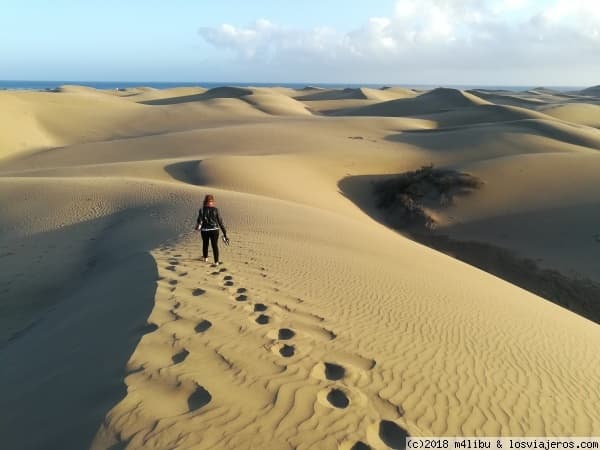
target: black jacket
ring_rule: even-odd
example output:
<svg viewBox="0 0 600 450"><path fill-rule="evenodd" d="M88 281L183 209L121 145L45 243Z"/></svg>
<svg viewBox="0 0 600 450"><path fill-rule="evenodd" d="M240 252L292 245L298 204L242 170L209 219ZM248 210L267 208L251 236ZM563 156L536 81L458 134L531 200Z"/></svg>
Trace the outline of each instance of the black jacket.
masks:
<svg viewBox="0 0 600 450"><path fill-rule="evenodd" d="M214 207L207 207L199 209L199 214L197 220L197 227L203 230L217 229L220 227L224 235L227 235L226 230L222 220L219 213L218 208Z"/></svg>

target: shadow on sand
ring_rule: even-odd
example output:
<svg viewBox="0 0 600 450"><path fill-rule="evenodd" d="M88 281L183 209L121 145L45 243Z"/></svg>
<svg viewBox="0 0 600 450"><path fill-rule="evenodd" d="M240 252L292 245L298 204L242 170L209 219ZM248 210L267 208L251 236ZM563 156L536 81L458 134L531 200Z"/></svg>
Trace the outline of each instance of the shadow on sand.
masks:
<svg viewBox="0 0 600 450"><path fill-rule="evenodd" d="M201 169L202 160L189 160L170 164L165 166L164 170L174 179L181 182L197 186L204 184Z"/></svg>
<svg viewBox="0 0 600 450"><path fill-rule="evenodd" d="M146 218L147 211L130 209L103 219L101 224L86 222L48 233L42 237L55 242L68 236L82 236L81 228L103 230L89 238L86 250L89 260L81 262L85 269L55 290L39 294L51 296L39 310L35 322L8 341L0 350L0 398L2 447L14 449L78 449L88 448L106 415L126 394L124 382L127 362L143 334L152 332L146 321L153 307L158 269L148 251L167 238L167 229L148 234L153 242L136 240L130 232ZM30 273L28 282L35 283L35 273Z"/></svg>
<svg viewBox="0 0 600 450"><path fill-rule="evenodd" d="M375 206L377 202L374 192L374 185L379 181L389 179L390 175L381 176L374 175L370 176L352 176L341 179L337 186L342 194L377 221L399 232L406 237L481 269L544 298L554 303L600 324L600 285L588 279L569 277L555 270L540 268L534 260L522 257L507 249L482 242L456 240L444 235L421 229L408 229L399 227L397 222L394 218Z"/></svg>

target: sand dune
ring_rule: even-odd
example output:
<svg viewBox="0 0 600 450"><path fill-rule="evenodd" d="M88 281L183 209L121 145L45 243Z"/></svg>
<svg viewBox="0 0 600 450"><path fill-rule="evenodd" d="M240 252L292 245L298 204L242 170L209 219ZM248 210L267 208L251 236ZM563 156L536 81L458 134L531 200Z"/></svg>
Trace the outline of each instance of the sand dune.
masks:
<svg viewBox="0 0 600 450"><path fill-rule="evenodd" d="M600 105L580 103L571 103L566 105L551 106L543 109L544 114L552 116L562 120L568 121L595 128L600 128Z"/></svg>
<svg viewBox="0 0 600 450"><path fill-rule="evenodd" d="M192 129L226 121L234 122L255 117L264 117L264 113L255 106L232 98L219 98L209 99L204 102L190 104L180 100L185 97L170 97L156 102L172 105L164 108L156 108L88 88L82 88L82 93L72 89L54 93L42 92L2 92L0 95L3 100L2 119L7 132L2 132L0 157L13 156L21 152L30 152L82 143L97 142L140 136L153 135Z"/></svg>
<svg viewBox="0 0 600 450"><path fill-rule="evenodd" d="M296 97L297 100L304 101L343 100L372 100L383 101L392 99L407 98L415 97L416 93L413 90L401 88L378 89L368 88L346 88L344 89L337 89L319 90L306 94L301 95Z"/></svg>
<svg viewBox="0 0 600 450"><path fill-rule="evenodd" d="M430 162L437 161L443 164L454 164L458 162L475 161L514 155L537 153L566 153L581 154L596 153L600 145L600 135L596 130L576 128L563 123L534 120L522 120L522 121L481 124L443 129L430 129L406 131L388 136L388 140L421 149L423 156L427 155Z"/></svg>
<svg viewBox="0 0 600 450"><path fill-rule="evenodd" d="M553 95L561 95L561 92L555 89L548 88L541 86L528 90L527 92L535 94L539 94L544 95L548 94Z"/></svg>
<svg viewBox="0 0 600 450"><path fill-rule="evenodd" d="M251 95L254 91L252 89L237 87L218 87L209 90L204 93L204 98L239 98L247 95Z"/></svg>
<svg viewBox="0 0 600 450"><path fill-rule="evenodd" d="M535 94L526 97L510 93L487 92L479 90L471 90L469 92L485 100L498 105L515 106L525 108L536 108L545 104L544 100L539 98Z"/></svg>
<svg viewBox="0 0 600 450"><path fill-rule="evenodd" d="M145 100L141 102L148 105L169 105L196 102L200 102L218 99L231 101L235 99L245 102L253 106L258 110L273 115L311 115L306 106L290 97L295 91L289 89L275 90L267 91L263 89L253 89L233 87L225 87L221 88L216 88L200 93L185 95L178 95L158 98L150 100Z"/></svg>
<svg viewBox="0 0 600 450"><path fill-rule="evenodd" d="M489 105L479 105L471 107L459 108L448 111L428 113L416 116L436 122L438 128L446 128L498 122L507 122L531 119L551 120L551 118L543 113L520 107L491 104Z"/></svg>
<svg viewBox="0 0 600 450"><path fill-rule="evenodd" d="M464 170L486 180L486 186L481 195L465 197L457 204L441 212L441 227L448 227L452 235L471 238L522 251L543 258L548 266L558 268L565 273L577 272L582 276L590 277L600 281L600 271L592 261L600 256L600 248L595 239L595 225L600 217L597 206L600 202L600 181L597 176L600 165L600 154L596 152L577 153L531 153L482 161L459 166ZM561 241L562 252L552 252L547 243ZM460 217L460 224L448 217ZM504 182L510 176L511 183ZM537 189L527 189L533 185ZM524 227L525 219L529 225Z"/></svg>
<svg viewBox="0 0 600 450"><path fill-rule="evenodd" d="M418 115L436 112L458 108L462 108L488 104L485 100L467 92L454 89L442 88L438 88L413 98L403 98L358 108L351 110L344 111L343 114L354 115L366 115L403 116Z"/></svg>
<svg viewBox="0 0 600 450"><path fill-rule="evenodd" d="M4 447L25 449L250 448L399 448L405 436L500 435L599 435L600 325L512 284L416 242L387 227L372 191L372 181L431 163L475 174L483 180L482 188L442 207L430 207L440 230L460 242L469 240L508 249L566 276L585 276L600 283L598 231L600 132L587 119L595 105L565 104L553 92L543 96L537 109L496 105L469 92L441 89L389 101L386 95L413 95L399 90L304 90L244 88L102 91L66 86L58 92L0 93L0 207L0 310L0 409L0 433ZM223 265L215 269L200 260L200 241L192 228L204 194L214 193L229 231L232 246L221 248ZM309 111L335 111L334 116L314 115Z"/></svg>
<svg viewBox="0 0 600 450"><path fill-rule="evenodd" d="M305 104L312 110L323 114L332 115L343 115L349 110L371 105L375 105L392 99L413 98L418 93L410 89L398 88L394 88L378 89L367 88L355 89L333 90L318 90L308 95L295 96L295 98Z"/></svg>
<svg viewBox="0 0 600 450"><path fill-rule="evenodd" d="M311 113L306 106L294 99L280 94L272 94L268 93L264 94L259 93L255 93L244 98L249 103L253 105L261 111L275 116L298 115L310 116Z"/></svg>
<svg viewBox="0 0 600 450"><path fill-rule="evenodd" d="M58 145L58 143L52 135L45 129L37 118L31 114L31 108L27 101L11 93L5 92L0 92L0 100L2 107L0 110L0 122L2 123L3 131L0 135L0 157L10 156L24 150L46 148Z"/></svg>
<svg viewBox="0 0 600 450"><path fill-rule="evenodd" d="M599 97L600 95L600 85L596 86L593 86L579 91L580 94L587 96Z"/></svg>
<svg viewBox="0 0 600 450"><path fill-rule="evenodd" d="M160 89L142 88L130 89L115 92L115 95L134 102L145 104L154 104L158 105L163 104L173 104L182 103L176 99L187 98L205 93L207 90L203 88L181 87L183 88Z"/></svg>
<svg viewBox="0 0 600 450"><path fill-rule="evenodd" d="M508 105L536 109L545 108L548 104L555 105L577 101L586 101L586 98L580 99L581 94L577 92L563 92L545 88L536 88L531 90L516 92L477 89L468 91L484 99L499 105Z"/></svg>
<svg viewBox="0 0 600 450"><path fill-rule="evenodd" d="M414 129L435 126L432 121L408 118L327 118L317 121L310 117L290 118L274 118L258 111L247 103L233 100L228 112L221 102L229 102L229 99L219 99L212 117L206 124L196 120L196 129L183 131L167 132L154 135L81 144L53 149L5 162L0 170L13 173L23 170L57 167L69 167L85 165L158 159L191 157L196 160L201 156L213 156L228 154L228 149L237 147L236 154L270 154L303 153L320 154L323 159L329 156L322 151L324 145L335 154L347 152L351 155L361 154L375 141L387 157L380 163L377 159L365 166L382 168L393 159L395 163L391 170L405 166L405 162L410 159L407 151L401 162L397 156L396 146L384 140L391 130ZM353 170L358 159L338 166L341 171ZM202 110L209 110L211 104L205 103ZM247 143L239 147L240 138Z"/></svg>
<svg viewBox="0 0 600 450"><path fill-rule="evenodd" d="M8 133L4 133L3 157L18 150L30 150L69 144L86 140L105 139L135 128L129 122L143 110L143 106L122 101L111 96L99 94L93 88L66 88L65 92L53 93L13 92L2 92L2 105L3 123Z"/></svg>
<svg viewBox="0 0 600 450"><path fill-rule="evenodd" d="M335 89L319 90L310 94L306 94L296 97L297 100L303 101L336 100L364 100L369 98L363 89L349 88L343 89Z"/></svg>

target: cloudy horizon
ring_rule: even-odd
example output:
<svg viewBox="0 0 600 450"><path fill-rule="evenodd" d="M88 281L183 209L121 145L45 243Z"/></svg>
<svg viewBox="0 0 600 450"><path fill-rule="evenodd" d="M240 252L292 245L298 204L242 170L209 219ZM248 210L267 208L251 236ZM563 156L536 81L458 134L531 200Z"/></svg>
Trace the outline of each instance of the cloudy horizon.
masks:
<svg viewBox="0 0 600 450"><path fill-rule="evenodd" d="M222 5L183 5L177 2L169 9L154 1L128 5L110 13L110 2L95 14L67 0L59 0L49 13L41 2L30 2L30 8L15 5L8 7L0 34L0 56L6 63L0 71L0 79L31 79L194 81L232 82L237 81L296 83L300 82L429 85L441 84L452 85L588 86L600 83L600 8L591 0L386 0L354 7L352 2L333 1L322 7L316 2L305 2L306 8L293 10L271 1L258 1L251 4L235 1ZM33 12L45 14L45 21L37 20L37 27L29 27L40 36L26 36L19 22ZM90 21L90 17L111 24L110 34L105 27Z"/></svg>

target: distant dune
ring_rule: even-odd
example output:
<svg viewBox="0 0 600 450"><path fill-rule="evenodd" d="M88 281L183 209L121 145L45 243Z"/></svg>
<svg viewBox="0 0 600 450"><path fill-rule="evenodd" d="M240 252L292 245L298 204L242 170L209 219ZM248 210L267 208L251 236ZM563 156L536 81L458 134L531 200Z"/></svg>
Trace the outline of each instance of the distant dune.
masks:
<svg viewBox="0 0 600 450"><path fill-rule="evenodd" d="M338 89L318 90L309 94L297 96L296 100L305 101L340 100L375 100L382 101L386 100L410 97L414 97L416 93L410 89L394 88L385 89L359 88L348 88L344 89Z"/></svg>
<svg viewBox="0 0 600 450"><path fill-rule="evenodd" d="M401 448L406 436L600 436L600 326L598 294L600 290L600 116L594 88L567 94L543 89L521 92L438 88L426 91L399 88L303 89L248 87L101 90L65 85L53 92L0 91L0 395L2 448L12 449L302 449ZM220 245L222 266L202 261L200 235L194 229L203 197L213 193L227 228L230 246ZM436 190L427 182L395 186L388 210L379 205L374 185L430 165L439 169ZM419 211L431 219L424 245L415 241L392 220L400 205L402 214ZM446 173L479 180L474 189L458 189Z"/></svg>
<svg viewBox="0 0 600 450"><path fill-rule="evenodd" d="M526 108L535 108L541 105L544 105L544 100L539 98L535 95L529 95L525 97L510 93L505 93L489 92L477 90L470 90L469 92L489 102L499 105L514 106Z"/></svg>
<svg viewBox="0 0 600 450"><path fill-rule="evenodd" d="M588 96L600 97L600 85L599 85L587 88L580 91L580 94Z"/></svg>
<svg viewBox="0 0 600 450"><path fill-rule="evenodd" d="M219 99L240 100L253 106L258 110L268 114L277 115L311 115L306 106L290 97L289 95L294 94L294 90L282 88L280 89L249 88L229 87L218 87L199 93L184 95L177 95L152 99L143 101L144 104L151 105L170 105L205 101Z"/></svg>
<svg viewBox="0 0 600 450"><path fill-rule="evenodd" d="M489 103L474 95L467 92L454 89L442 88L438 88L413 98L403 98L397 99L344 111L342 114L347 115L395 116L406 116L426 114L436 112L487 104Z"/></svg>
<svg viewBox="0 0 600 450"><path fill-rule="evenodd" d="M600 105L581 103L571 103L563 105L551 106L542 109L543 113L563 120L595 128L600 128Z"/></svg>

